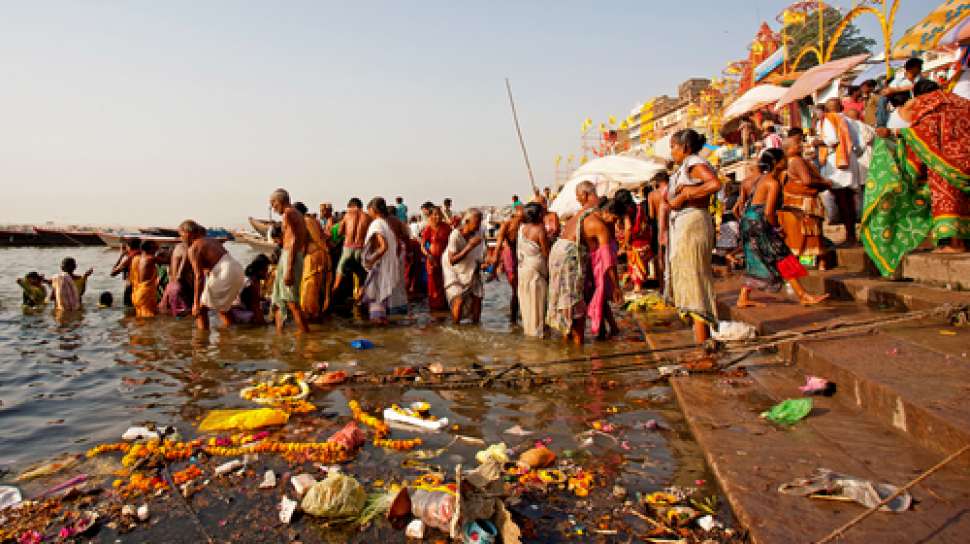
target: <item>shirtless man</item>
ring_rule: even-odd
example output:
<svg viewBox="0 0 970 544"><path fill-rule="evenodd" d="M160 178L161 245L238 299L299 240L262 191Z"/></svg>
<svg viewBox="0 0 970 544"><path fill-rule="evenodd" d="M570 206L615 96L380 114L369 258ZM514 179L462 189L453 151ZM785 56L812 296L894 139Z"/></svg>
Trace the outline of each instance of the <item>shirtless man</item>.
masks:
<svg viewBox="0 0 970 544"><path fill-rule="evenodd" d="M496 236L497 244L488 262L489 266L495 265L501 259L502 265L512 290L509 311L510 322L515 323L518 314L517 277L517 239L519 228L522 222L523 205L513 207L511 218L502 223Z"/></svg>
<svg viewBox="0 0 970 544"><path fill-rule="evenodd" d="M647 195L648 213L649 221L654 233L652 242L655 249L654 263L660 292L664 290L664 272L666 264L666 251L668 239L667 222L669 211L665 204L665 196L668 190L669 174L665 171L661 171L652 178L654 189Z"/></svg>
<svg viewBox="0 0 970 544"><path fill-rule="evenodd" d="M228 327L231 323L229 311L245 283L245 276L242 268L218 241L206 237L206 229L192 220L186 220L178 227L180 238L187 248L187 257L194 274L194 290L192 314L196 319L197 329L202 330L209 330L208 310L212 309L217 311L224 326Z"/></svg>
<svg viewBox="0 0 970 544"><path fill-rule="evenodd" d="M270 195L270 205L275 212L282 216L283 246L276 274L272 298L272 302L276 307L275 319L277 332L282 332L287 314L291 312L299 333L309 331L300 303L300 287L302 279L306 244L308 238L304 216L291 204L289 193L283 189L278 189Z"/></svg>
<svg viewBox="0 0 970 544"><path fill-rule="evenodd" d="M356 279L354 296L355 300L359 300L366 273L362 264L362 252L366 235L371 219L363 209L362 201L355 196L348 203L348 207L340 223L338 232L344 239L344 247L336 269L336 273L333 285L333 291L339 290L344 274L352 274Z"/></svg>
<svg viewBox="0 0 970 544"><path fill-rule="evenodd" d="M609 247L611 236L608 227L596 213L586 213L597 209L599 202L594 186L591 182L585 181L578 184L576 189L577 199L582 207L579 213L574 215L567 220L563 228L561 239L585 245L587 249L585 255L591 255L602 246ZM565 339L574 341L578 346L584 342L586 314L574 320L572 329ZM619 282L615 265L609 267L605 280L612 283L613 302L622 303L623 295ZM582 240L577 240L577 223L582 216ZM591 262L587 261L581 263L584 273L591 274ZM600 324L593 324L598 329ZM601 288L606 286L596 286Z"/></svg>
<svg viewBox="0 0 970 544"><path fill-rule="evenodd" d="M169 282L164 291L161 303L162 311L176 317L181 317L189 313L194 299L193 287L194 283L194 274L191 264L188 259L188 246L184 243L175 244L170 257L169 270Z"/></svg>
<svg viewBox="0 0 970 544"><path fill-rule="evenodd" d="M331 230L335 223L332 204L328 202L319 204L319 223L329 239L331 233Z"/></svg>

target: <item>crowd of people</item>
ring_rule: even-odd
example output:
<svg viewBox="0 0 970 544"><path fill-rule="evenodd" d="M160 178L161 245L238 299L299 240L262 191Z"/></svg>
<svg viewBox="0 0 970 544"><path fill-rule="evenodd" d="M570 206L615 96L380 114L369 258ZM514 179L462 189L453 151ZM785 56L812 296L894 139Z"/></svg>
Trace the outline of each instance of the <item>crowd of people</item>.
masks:
<svg viewBox="0 0 970 544"><path fill-rule="evenodd" d="M303 333L341 308L362 311L373 325L387 325L394 314L407 314L410 304L426 300L429 311L446 313L454 323L480 321L485 283L503 275L511 287L508 316L530 337L547 337L554 331L567 341L583 344L587 329L600 340L620 332L611 305L623 302L625 290L639 293L656 286L691 325L698 345L705 342L718 322L713 263L722 258L729 268L743 269L743 281L737 301L738 307L757 306L751 291L777 291L787 284L803 305L819 304L827 296L808 294L799 281L809 268L830 266L833 244L824 236L824 222L843 225L845 245L858 244L857 225L861 220L863 242L881 270L891 269L930 234L944 252L965 251L964 239L970 238L970 102L921 77L919 60L911 60L899 76L880 87L870 80L817 107L805 130L754 115L742 123L746 152L757 156L739 182L720 174L702 155L706 137L689 128L676 132L671 139L672 162L634 194L626 189L602 196L590 180L575 185L579 212L563 218L551 210L552 190L535 191L528 204L514 195L510 213L493 232L490 218L478 208L455 214L448 198L440 206L426 201L412 217L400 196L392 206L379 196L367 203L353 197L341 213L325 202L315 214L281 188L272 193L269 203L282 220L269 231L276 251L258 256L244 268L200 224L188 219L179 226L180 243L161 251L153 241L127 240L111 273L126 279L124 301L139 318L192 315L200 329L208 329L210 310L218 315L223 325L273 322L281 332L289 321ZM50 298L60 310L78 310L88 275L76 275L76 262L67 258L60 274L49 280L34 272L19 280L25 305L40 305ZM110 293L103 293L100 303L111 305Z"/></svg>

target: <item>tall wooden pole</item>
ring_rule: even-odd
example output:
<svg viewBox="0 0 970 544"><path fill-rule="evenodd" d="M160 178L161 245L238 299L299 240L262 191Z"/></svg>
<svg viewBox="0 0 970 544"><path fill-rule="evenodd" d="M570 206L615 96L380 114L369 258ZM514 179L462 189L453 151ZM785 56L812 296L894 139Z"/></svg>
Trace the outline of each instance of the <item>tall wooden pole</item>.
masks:
<svg viewBox="0 0 970 544"><path fill-rule="evenodd" d="M507 77L505 80L506 85L514 122L520 145L528 172L533 192L538 192L530 162L527 153L519 123L517 113L512 94L509 80Z"/></svg>

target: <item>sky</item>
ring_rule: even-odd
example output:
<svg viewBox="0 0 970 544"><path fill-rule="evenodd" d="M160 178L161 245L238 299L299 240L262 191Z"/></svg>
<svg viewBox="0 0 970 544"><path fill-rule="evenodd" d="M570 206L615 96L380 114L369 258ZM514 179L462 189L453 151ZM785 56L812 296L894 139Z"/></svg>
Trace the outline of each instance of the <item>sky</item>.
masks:
<svg viewBox="0 0 970 544"><path fill-rule="evenodd" d="M677 84L690 77L717 77L728 62L743 58L761 20L771 21L787 4L770 0L618 1L497 1L483 2L418 0L338 2L314 1L52 1L5 3L0 25L0 224L35 223L121 225L172 225L191 217L206 225L239 226L250 216L266 217L270 192L281 186L312 208L327 200L342 208L350 197L403 196L413 212L422 201L453 197L456 208L484 204L502 204L529 191L529 181L512 121L503 78L510 78L529 154L539 186L552 184L555 155L580 154L580 128L583 118L625 117L637 103L659 94L676 94ZM926 1L900 0L896 36L931 10ZM880 37L875 19L864 15L859 25L867 36Z"/></svg>

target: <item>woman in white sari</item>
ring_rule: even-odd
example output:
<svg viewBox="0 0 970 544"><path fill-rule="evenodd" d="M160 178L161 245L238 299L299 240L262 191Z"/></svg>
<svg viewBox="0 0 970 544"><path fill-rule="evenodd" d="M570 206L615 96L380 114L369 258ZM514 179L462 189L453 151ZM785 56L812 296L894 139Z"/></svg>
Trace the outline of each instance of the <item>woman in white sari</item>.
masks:
<svg viewBox="0 0 970 544"><path fill-rule="evenodd" d="M523 207L522 224L519 229L517 242L518 282L517 286L519 306L524 335L542 338L544 333L548 287L548 260L550 245L544 225L544 209L541 204L533 202Z"/></svg>
<svg viewBox="0 0 970 544"><path fill-rule="evenodd" d="M475 208L466 212L461 227L452 231L449 239L447 248L442 256L443 276L445 290L453 320L456 324L466 317L476 324L480 321L482 304L483 286L480 267L485 255L484 234L481 229L482 213Z"/></svg>
<svg viewBox="0 0 970 544"><path fill-rule="evenodd" d="M386 219L388 212L384 198L376 197L368 205L368 214L372 218L365 236L363 252L363 265L368 274L363 289L363 303L367 306L371 322L387 325L389 309L401 306L408 303L403 291L403 271L397 253L397 239Z"/></svg>

